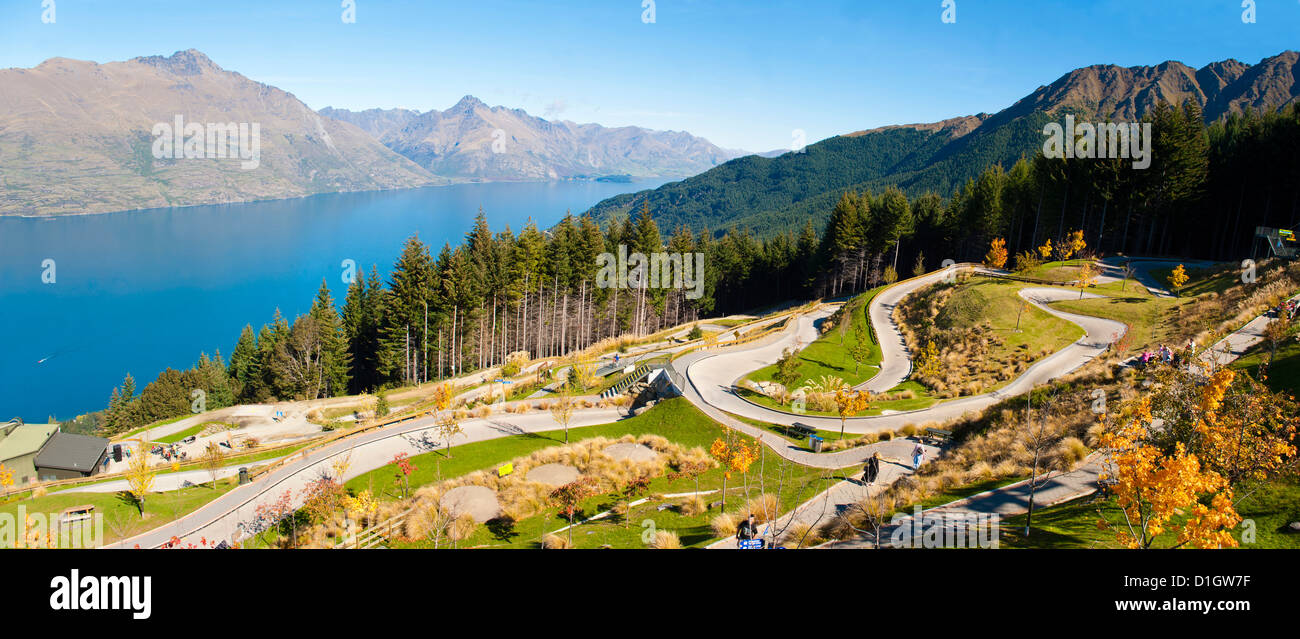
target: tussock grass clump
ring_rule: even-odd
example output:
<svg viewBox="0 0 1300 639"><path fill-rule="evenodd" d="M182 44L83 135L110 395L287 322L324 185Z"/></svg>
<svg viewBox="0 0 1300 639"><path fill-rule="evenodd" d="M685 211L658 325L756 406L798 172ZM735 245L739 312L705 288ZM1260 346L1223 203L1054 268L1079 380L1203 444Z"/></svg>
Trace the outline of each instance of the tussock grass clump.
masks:
<svg viewBox="0 0 1300 639"><path fill-rule="evenodd" d="M547 534L542 539L541 544L544 549L569 549L569 543L566 537L553 534Z"/></svg>
<svg viewBox="0 0 1300 639"><path fill-rule="evenodd" d="M596 437L564 445L549 447L512 460L514 472L503 477L493 470L480 470L432 484L417 487L408 499L380 502L378 512L368 517L362 525L370 525L412 508L407 525L407 536L413 539L426 539L434 527L446 528L443 534L454 541L466 538L478 528L465 522L435 523L441 497L452 488L471 485L486 487L495 492L504 516L518 522L544 513L554 507L549 498L554 486L527 480L528 472L536 467L553 463L574 467L582 475L595 482L598 492L614 492L635 477L659 477L690 462L703 463L709 468L717 467L717 462L702 448L686 448L659 435L647 434L636 436L630 434L616 439ZM659 454L654 460L639 462L616 461L603 451L613 443L632 443L644 445ZM627 512L627 505L622 504L620 514ZM452 527L464 536L453 536Z"/></svg>
<svg viewBox="0 0 1300 639"><path fill-rule="evenodd" d="M746 502L738 512L738 519L743 521L753 514L757 523L765 523L777 517L780 512L780 502L776 495L769 493L765 493Z"/></svg>
<svg viewBox="0 0 1300 639"><path fill-rule="evenodd" d="M794 522L786 531L778 541L783 545L790 548L804 548L819 544L824 540L821 533L807 522Z"/></svg>
<svg viewBox="0 0 1300 639"><path fill-rule="evenodd" d="M707 505L704 499L697 495L693 495L684 499L678 506L679 513L688 517L693 517L704 513L707 509Z"/></svg>
<svg viewBox="0 0 1300 639"><path fill-rule="evenodd" d="M665 530L657 530L654 535L650 543L650 547L656 549L678 549L682 548L680 538L676 532Z"/></svg>
<svg viewBox="0 0 1300 639"><path fill-rule="evenodd" d="M735 535L739 521L735 515L725 512L713 517L710 521L710 526L715 536L724 537Z"/></svg>

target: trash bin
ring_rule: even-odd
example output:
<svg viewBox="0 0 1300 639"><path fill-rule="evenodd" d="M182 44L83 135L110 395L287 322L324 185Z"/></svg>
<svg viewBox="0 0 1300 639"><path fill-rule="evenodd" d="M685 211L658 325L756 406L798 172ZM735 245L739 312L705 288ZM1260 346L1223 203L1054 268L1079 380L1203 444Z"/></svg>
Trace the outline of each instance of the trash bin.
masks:
<svg viewBox="0 0 1300 639"><path fill-rule="evenodd" d="M823 447L824 439L816 435L810 435L810 447L813 452L821 452Z"/></svg>
<svg viewBox="0 0 1300 639"><path fill-rule="evenodd" d="M250 483L249 471L247 467L241 467L239 470L238 481L239 485L242 485Z"/></svg>

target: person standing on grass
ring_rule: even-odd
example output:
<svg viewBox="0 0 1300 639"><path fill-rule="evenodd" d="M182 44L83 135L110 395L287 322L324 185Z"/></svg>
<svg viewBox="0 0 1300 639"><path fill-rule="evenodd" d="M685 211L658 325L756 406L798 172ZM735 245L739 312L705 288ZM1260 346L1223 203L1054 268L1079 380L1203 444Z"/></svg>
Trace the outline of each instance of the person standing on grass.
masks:
<svg viewBox="0 0 1300 639"><path fill-rule="evenodd" d="M912 454L914 471L919 469L924 453L924 449L918 443L912 452Z"/></svg>
<svg viewBox="0 0 1300 639"><path fill-rule="evenodd" d="M863 478L865 483L869 485L873 484L878 476L880 467L880 459L879 452L875 452L868 460L864 470L864 474Z"/></svg>
<svg viewBox="0 0 1300 639"><path fill-rule="evenodd" d="M757 528L754 514L750 513L747 519L740 523L737 530L737 543L738 547L742 547L744 541L753 539L757 534Z"/></svg>

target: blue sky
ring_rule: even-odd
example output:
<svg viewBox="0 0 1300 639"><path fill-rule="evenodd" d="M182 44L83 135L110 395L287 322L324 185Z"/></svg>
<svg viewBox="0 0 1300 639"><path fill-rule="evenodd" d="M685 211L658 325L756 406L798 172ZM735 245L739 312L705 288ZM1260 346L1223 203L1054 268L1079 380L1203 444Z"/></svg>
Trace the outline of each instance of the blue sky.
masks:
<svg viewBox="0 0 1300 639"><path fill-rule="evenodd" d="M465 94L548 118L689 131L726 147L756 151L789 147L793 129L803 129L810 142L840 133L889 124L923 122L1000 109L1074 68L1101 63L1140 65L1174 59L1195 66L1230 57L1250 63L1300 45L1300 0L1258 0L1255 24L1242 23L1242 0L956 0L956 23L943 24L940 0L655 0L655 23L643 23L643 0L356 0L356 23L343 23L341 0L213 0L55 0L55 23L42 23L42 0L0 0L0 67L30 67L57 56L105 62L196 48L224 67L290 91L313 107L446 109Z"/></svg>

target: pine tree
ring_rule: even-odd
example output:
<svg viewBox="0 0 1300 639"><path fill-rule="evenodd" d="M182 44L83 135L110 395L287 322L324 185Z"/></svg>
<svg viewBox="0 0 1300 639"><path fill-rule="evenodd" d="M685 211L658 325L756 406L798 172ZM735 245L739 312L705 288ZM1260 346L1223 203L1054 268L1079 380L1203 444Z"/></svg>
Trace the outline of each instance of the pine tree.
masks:
<svg viewBox="0 0 1300 639"><path fill-rule="evenodd" d="M325 384L323 391L326 396L340 396L347 393L349 380L350 358L347 338L327 283L323 278L322 284L312 305L310 312L318 328L323 351L322 363L324 368Z"/></svg>

